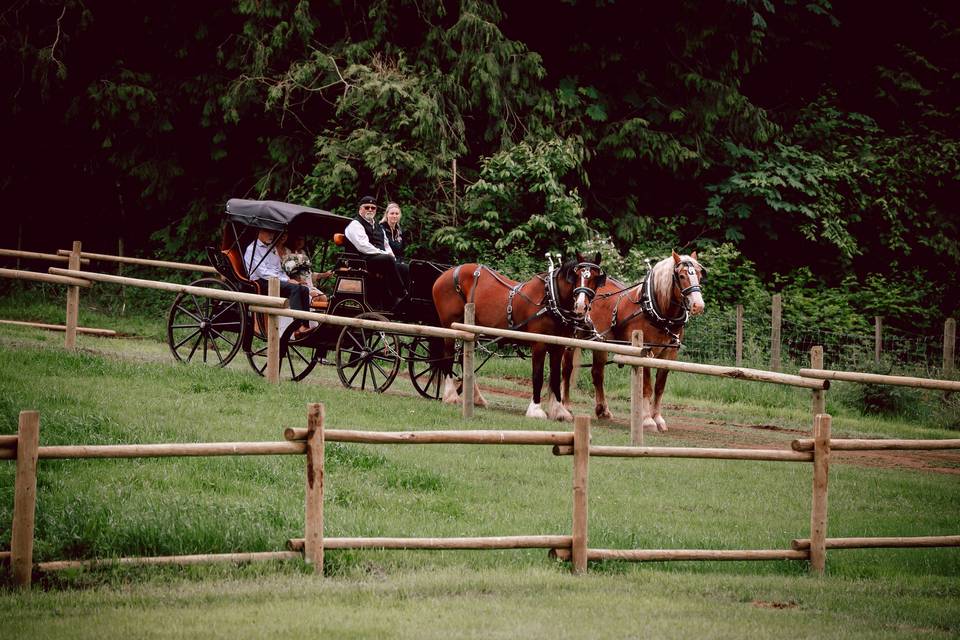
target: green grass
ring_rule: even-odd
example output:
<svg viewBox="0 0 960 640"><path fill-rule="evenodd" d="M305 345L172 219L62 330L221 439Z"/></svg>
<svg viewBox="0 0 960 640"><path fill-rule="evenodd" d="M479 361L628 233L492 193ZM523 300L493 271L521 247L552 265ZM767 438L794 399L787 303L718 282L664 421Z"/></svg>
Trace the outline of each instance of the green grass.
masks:
<svg viewBox="0 0 960 640"><path fill-rule="evenodd" d="M954 634L960 593L954 580L906 578L895 585L840 579L822 581L773 576L757 578L723 575L689 576L644 569L625 575L589 575L578 579L552 568L462 570L457 567L398 573L385 577L373 572L354 577L319 580L270 566L252 570L206 575L202 583L154 574L135 576L131 583L80 591L16 594L0 599L0 612L8 637L32 637L83 638L120 637L302 638L312 634L326 637L469 638L704 638L781 637L802 638L948 638Z"/></svg>
<svg viewBox="0 0 960 640"><path fill-rule="evenodd" d="M451 637L744 637L955 637L960 631L960 554L956 549L830 551L826 578L810 579L803 562L595 563L586 577L575 578L539 550L480 552L328 551L322 581L300 562L178 568L115 568L49 574L28 595L0 589L0 619L9 637L234 636L300 637L321 631L337 636ZM400 429L553 429L570 427L519 418L528 399L499 395L468 424L459 417L459 409L421 400L402 378L383 396L342 389L332 367L319 367L304 384L267 385L240 358L225 371L174 364L163 343L135 335L114 339L79 336L77 353L62 351L62 334L0 326L0 433L14 433L20 409L41 411L41 444L278 440L286 426L304 426L307 402L325 402L328 428ZM304 462L302 456L40 461L35 555L37 560L279 550L289 538L303 535ZM325 527L328 536L449 536L567 534L571 526L571 459L551 456L545 447L400 446L327 443ZM810 465L763 462L593 458L590 479L590 546L605 548L784 548L809 532ZM957 534L960 488L955 475L832 464L829 532L831 536ZM735 424L768 424L809 430L809 391L675 374L667 390L672 415L703 416L723 441L735 441L745 432ZM861 415L830 393L827 402L839 435L956 437L926 410L913 420ZM162 317L98 315L84 306L80 323L162 336ZM499 359L482 372L495 386L523 389L530 362ZM0 465L0 547L9 547L14 465ZM55 309L14 295L0 300L0 316ZM592 435L599 444L626 444L630 436L621 425L596 423ZM625 370L609 368L614 410L626 414ZM678 444L676 434L647 434L648 444ZM582 391L580 410L592 407Z"/></svg>

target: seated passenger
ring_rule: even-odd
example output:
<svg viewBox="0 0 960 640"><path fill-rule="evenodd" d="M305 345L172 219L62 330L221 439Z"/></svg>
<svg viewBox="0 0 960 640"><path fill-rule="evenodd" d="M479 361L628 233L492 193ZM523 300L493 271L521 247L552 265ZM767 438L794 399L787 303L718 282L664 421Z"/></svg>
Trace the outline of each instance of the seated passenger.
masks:
<svg viewBox="0 0 960 640"><path fill-rule="evenodd" d="M268 279L275 277L280 280L280 294L288 298L290 309L309 311L309 288L298 283L291 281L287 274L283 271L280 258L273 245L277 232L265 229L260 229L257 237L246 249L244 253L244 265L248 272L249 279L259 284L261 294L266 294L268 290ZM290 322L284 322L285 318L281 317L281 330Z"/></svg>
<svg viewBox="0 0 960 640"><path fill-rule="evenodd" d="M315 286L321 275L312 272L312 261L305 250L305 238L301 235L287 235L286 239L281 239L276 248L281 260L282 268L292 282L308 287L311 300L317 300L326 301L327 296Z"/></svg>
<svg viewBox="0 0 960 640"><path fill-rule="evenodd" d="M390 202L387 206L384 214L380 221L380 225L383 230L387 240L394 255L404 283L409 291L409 263L405 261L404 255L405 247L407 243L402 229L400 225L401 213L399 205L395 202Z"/></svg>
<svg viewBox="0 0 960 640"><path fill-rule="evenodd" d="M395 308L407 295L395 257L382 227L374 220L377 208L374 198L365 195L360 201L357 217L346 226L344 233L347 239L351 244L367 261L368 270L373 274L382 275L387 291L389 308Z"/></svg>

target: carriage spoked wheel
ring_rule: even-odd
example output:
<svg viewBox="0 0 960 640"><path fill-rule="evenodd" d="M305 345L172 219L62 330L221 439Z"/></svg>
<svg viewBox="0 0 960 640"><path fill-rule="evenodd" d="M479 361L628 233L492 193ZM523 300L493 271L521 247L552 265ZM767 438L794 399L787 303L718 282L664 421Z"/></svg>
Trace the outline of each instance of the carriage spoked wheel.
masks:
<svg viewBox="0 0 960 640"><path fill-rule="evenodd" d="M397 335L384 331L346 325L340 333L336 346L336 356L337 372L342 384L348 388L372 389L377 392L384 392L396 377L400 367L401 357L400 342ZM388 318L378 313L368 312L357 315L356 318L386 322Z"/></svg>
<svg viewBox="0 0 960 640"><path fill-rule="evenodd" d="M407 346L407 355L408 371L412 385L422 397L438 400L442 397L444 381L439 362L432 359L439 356L430 354L430 338L423 336L415 336ZM453 362L453 374L458 381L458 384L462 384L462 356L458 357L455 354Z"/></svg>
<svg viewBox="0 0 960 640"><path fill-rule="evenodd" d="M187 293L179 293L175 299L168 313L167 338L169 347L176 360L183 362L200 362L207 365L223 367L229 363L240 349L247 321L246 309L244 303L214 299ZM193 282L191 286L228 291L236 291L229 283L215 278L203 278Z"/></svg>
<svg viewBox="0 0 960 640"><path fill-rule="evenodd" d="M294 381L299 381L306 377L316 366L325 351L313 345L310 335L298 338L294 338L295 325L291 323L280 337L280 375ZM268 360L268 349L266 337L255 332L252 336L250 347L246 354L249 362L254 371L264 377Z"/></svg>

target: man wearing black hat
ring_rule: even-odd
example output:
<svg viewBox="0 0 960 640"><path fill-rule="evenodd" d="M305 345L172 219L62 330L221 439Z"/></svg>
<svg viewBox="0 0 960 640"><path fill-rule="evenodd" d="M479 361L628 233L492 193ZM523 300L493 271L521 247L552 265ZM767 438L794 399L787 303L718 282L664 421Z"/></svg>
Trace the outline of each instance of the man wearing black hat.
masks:
<svg viewBox="0 0 960 640"><path fill-rule="evenodd" d="M347 239L353 246L367 261L368 268L371 273L380 274L383 278L393 307L403 300L407 294L399 271L395 257L382 229L375 219L377 208L374 198L370 196L365 196L360 199L357 217L348 224L344 232Z"/></svg>

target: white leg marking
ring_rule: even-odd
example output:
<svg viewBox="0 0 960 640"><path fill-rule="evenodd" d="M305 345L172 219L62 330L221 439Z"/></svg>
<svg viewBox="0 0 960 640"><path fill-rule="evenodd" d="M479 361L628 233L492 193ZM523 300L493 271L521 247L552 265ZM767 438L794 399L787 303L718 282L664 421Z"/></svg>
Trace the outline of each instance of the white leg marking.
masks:
<svg viewBox="0 0 960 640"><path fill-rule="evenodd" d="M547 419L547 415L543 410L540 404L535 403L531 400L527 410L525 416L531 418L543 419Z"/></svg>
<svg viewBox="0 0 960 640"><path fill-rule="evenodd" d="M453 377L451 376L446 376L444 383L444 389L441 402L449 404L455 404L460 402L459 395L457 392L457 386Z"/></svg>
<svg viewBox="0 0 960 640"><path fill-rule="evenodd" d="M486 407L488 403L481 393L479 385L475 383L474 388L474 405L477 407Z"/></svg>

